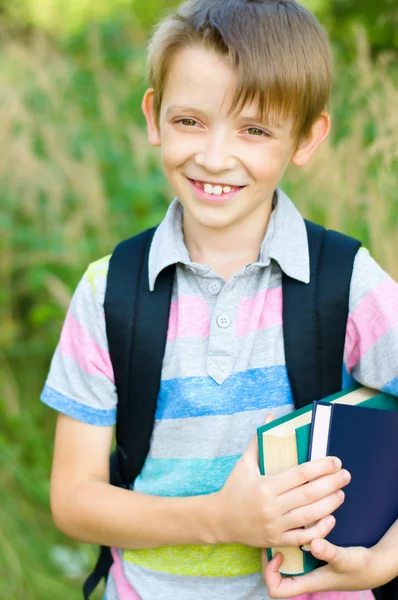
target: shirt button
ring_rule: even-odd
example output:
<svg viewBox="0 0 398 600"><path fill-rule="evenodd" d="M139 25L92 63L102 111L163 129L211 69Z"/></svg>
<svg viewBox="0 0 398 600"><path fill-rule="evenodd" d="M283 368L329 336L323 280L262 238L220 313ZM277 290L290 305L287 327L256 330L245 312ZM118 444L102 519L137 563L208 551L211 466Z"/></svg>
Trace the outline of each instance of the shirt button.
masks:
<svg viewBox="0 0 398 600"><path fill-rule="evenodd" d="M221 290L221 284L217 281L213 281L215 282L211 282L208 286L208 291L210 294L215 296L219 294Z"/></svg>
<svg viewBox="0 0 398 600"><path fill-rule="evenodd" d="M220 328L227 328L230 326L231 322L231 320L228 314L224 313L221 313L217 318L217 323Z"/></svg>

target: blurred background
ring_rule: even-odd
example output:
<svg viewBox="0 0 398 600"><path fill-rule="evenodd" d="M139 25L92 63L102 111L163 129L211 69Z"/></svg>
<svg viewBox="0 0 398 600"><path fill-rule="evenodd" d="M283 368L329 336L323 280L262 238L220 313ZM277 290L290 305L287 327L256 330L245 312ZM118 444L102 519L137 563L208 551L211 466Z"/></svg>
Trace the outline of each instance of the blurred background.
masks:
<svg viewBox="0 0 398 600"><path fill-rule="evenodd" d="M140 105L145 86L145 42L160 12L177 4L172 0L0 0L0 10L0 486L0 598L15 600L79 599L81 582L97 550L64 538L51 523L48 497L55 414L40 404L39 396L72 292L89 262L110 253L116 242L160 221L171 196L160 169L157 152L148 145ZM307 0L303 3L317 14L330 33L335 55L336 73L332 107L334 133L305 171L290 170L282 187L292 195L305 216L360 238L386 270L398 279L398 109L398 6L396 0Z"/></svg>

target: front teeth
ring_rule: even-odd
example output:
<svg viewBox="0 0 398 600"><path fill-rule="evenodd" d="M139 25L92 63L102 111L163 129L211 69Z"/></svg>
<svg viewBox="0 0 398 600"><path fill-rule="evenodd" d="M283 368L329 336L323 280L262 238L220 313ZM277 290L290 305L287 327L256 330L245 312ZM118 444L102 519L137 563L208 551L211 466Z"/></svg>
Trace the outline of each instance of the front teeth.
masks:
<svg viewBox="0 0 398 600"><path fill-rule="evenodd" d="M214 186L214 187L210 184L206 184L205 183L204 188L205 193L209 194L218 195L222 195L222 193L227 193L231 192L231 187L227 186L223 187L219 185Z"/></svg>

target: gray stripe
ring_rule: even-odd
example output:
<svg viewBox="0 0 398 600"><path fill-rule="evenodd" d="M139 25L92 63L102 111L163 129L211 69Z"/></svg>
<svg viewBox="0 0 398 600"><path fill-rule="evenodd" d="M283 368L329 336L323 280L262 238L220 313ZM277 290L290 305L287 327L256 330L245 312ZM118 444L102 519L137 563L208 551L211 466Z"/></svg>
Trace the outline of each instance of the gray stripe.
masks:
<svg viewBox="0 0 398 600"><path fill-rule="evenodd" d="M355 259L350 291L350 303L349 312L352 313L368 293L379 285L389 277L387 273L378 265L365 248L361 248Z"/></svg>
<svg viewBox="0 0 398 600"><path fill-rule="evenodd" d="M226 287L233 298L236 298L237 305L241 299L250 299L255 297L260 291L281 287L282 276L280 268L276 263L272 263L271 268L271 273L269 268L252 265L242 271L238 276L234 276L234 282L226 283L212 271L199 276L192 272L188 266L178 264L176 270L177 278L173 288L172 301L176 302L180 296L185 296L197 298L202 298L212 302L217 300L217 296L212 295L208 289L210 283L217 281L221 284L222 288Z"/></svg>
<svg viewBox="0 0 398 600"><path fill-rule="evenodd" d="M156 422L149 455L155 459L179 459L183 458L198 459L211 459L217 456L233 456L242 454L255 434L258 427L264 424L269 409L245 412L229 415L224 415L182 419L169 419ZM292 411L292 405L286 405L273 409L273 414L277 418Z"/></svg>
<svg viewBox="0 0 398 600"><path fill-rule="evenodd" d="M397 369L398 343L398 327L395 327L379 338L376 342L361 359L357 365L353 369L352 375L358 382L376 389L381 389L388 383L398 376Z"/></svg>
<svg viewBox="0 0 398 600"><path fill-rule="evenodd" d="M231 372L242 372L247 370L285 365L284 345L281 326L275 326L257 332L253 332L242 338L233 337L231 344L230 351L234 358ZM207 359L209 342L208 338L181 338L174 341L169 341L166 346L162 375L162 380L190 377L208 377L208 364Z"/></svg>
<svg viewBox="0 0 398 600"><path fill-rule="evenodd" d="M118 596L115 583L112 574L109 574L107 581L106 588L106 600L124 600Z"/></svg>
<svg viewBox="0 0 398 600"><path fill-rule="evenodd" d="M117 398L115 386L105 375L99 374L95 375L84 372L74 360L61 354L58 348L53 358L49 375L46 383L51 387L79 403L83 405L106 410L114 409L117 403Z"/></svg>
<svg viewBox="0 0 398 600"><path fill-rule="evenodd" d="M142 600L203 600L207 598L213 600L269 600L267 590L260 573L247 576L222 578L210 577L186 577L153 571L133 565L125 561L124 570L129 581L134 582L134 589Z"/></svg>

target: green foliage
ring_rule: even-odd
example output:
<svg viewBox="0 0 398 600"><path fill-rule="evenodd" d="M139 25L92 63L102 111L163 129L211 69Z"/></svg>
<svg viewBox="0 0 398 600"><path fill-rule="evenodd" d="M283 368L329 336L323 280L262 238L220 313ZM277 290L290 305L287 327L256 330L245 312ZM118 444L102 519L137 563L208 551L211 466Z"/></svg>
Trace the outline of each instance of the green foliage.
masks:
<svg viewBox="0 0 398 600"><path fill-rule="evenodd" d="M17 2L4 2L4 8L11 18L17 22L26 24L41 28L54 34L62 36L72 34L86 26L87 22L94 20L106 20L110 18L115 14L125 9L132 9L133 0L97 0L94 2L91 0L70 0L66 2L63 0L20 0Z"/></svg>
<svg viewBox="0 0 398 600"><path fill-rule="evenodd" d="M346 39L346 35L352 40L352 33L356 25L361 25L366 32L368 40L372 49L376 53L386 50L391 50L398 51L398 5L396 0L380 0L376 2L373 0L363 0L359 2L356 0L332 0L330 8L330 13L334 36L339 39Z"/></svg>

